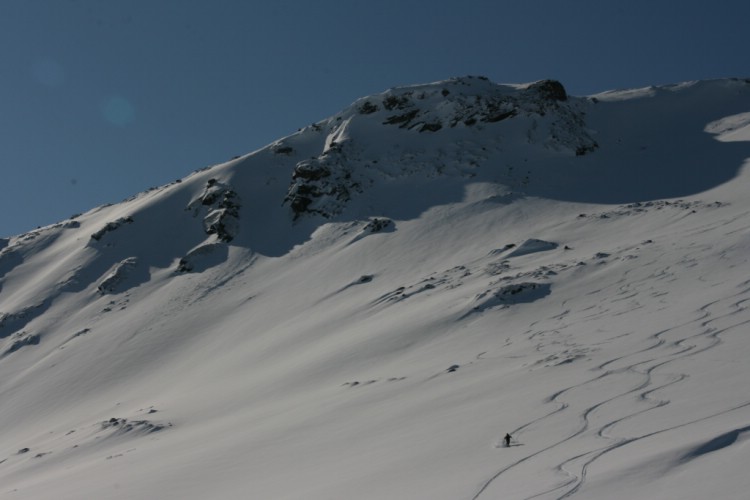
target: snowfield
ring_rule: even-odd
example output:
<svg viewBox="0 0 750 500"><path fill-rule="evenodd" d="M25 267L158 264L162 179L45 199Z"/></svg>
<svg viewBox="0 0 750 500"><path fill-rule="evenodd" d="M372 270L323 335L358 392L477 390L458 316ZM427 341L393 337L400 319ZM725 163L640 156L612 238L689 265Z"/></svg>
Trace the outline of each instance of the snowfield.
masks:
<svg viewBox="0 0 750 500"><path fill-rule="evenodd" d="M746 498L750 489L750 308L750 80L727 79L571 97L557 81L501 86L480 76L394 89L358 100L345 110L245 156L194 173L177 182L23 235L0 238L0 499L70 500L221 499L669 499ZM514 436L509 448L501 441L506 432Z"/></svg>

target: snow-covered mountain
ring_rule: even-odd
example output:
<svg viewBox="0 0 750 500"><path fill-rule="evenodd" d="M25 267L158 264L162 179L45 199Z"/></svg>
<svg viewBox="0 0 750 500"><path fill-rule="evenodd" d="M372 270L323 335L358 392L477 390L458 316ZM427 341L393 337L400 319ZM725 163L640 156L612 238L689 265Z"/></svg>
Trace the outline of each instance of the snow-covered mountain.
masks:
<svg viewBox="0 0 750 500"><path fill-rule="evenodd" d="M479 76L389 90L360 100L335 115L243 157L199 171L177 182L23 235L0 239L0 499L515 499L746 498L750 485L745 469L750 456L750 198L750 80L726 79L573 97L556 81L501 86ZM506 432L514 436L510 447L501 446Z"/></svg>

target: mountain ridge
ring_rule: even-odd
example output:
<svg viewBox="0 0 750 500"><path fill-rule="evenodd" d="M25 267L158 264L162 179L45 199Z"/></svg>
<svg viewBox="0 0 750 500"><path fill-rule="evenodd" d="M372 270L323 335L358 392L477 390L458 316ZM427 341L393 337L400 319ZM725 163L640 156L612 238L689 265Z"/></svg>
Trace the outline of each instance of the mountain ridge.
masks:
<svg viewBox="0 0 750 500"><path fill-rule="evenodd" d="M748 80L721 80L572 97L550 80L525 85L499 85L475 76L394 89L356 101L341 112L245 156L194 173L178 181L27 234L0 240L0 451L1 499L22 493L33 498L360 498L630 498L667 490L672 498L701 498L706 488L650 466L658 457L668 470L718 478L705 482L724 492L745 487L743 438L750 418L744 357L750 350L743 336L750 290L746 278L750 203L746 201L750 92ZM517 439L515 448L497 448L506 431ZM714 466L706 459L733 456Z"/></svg>

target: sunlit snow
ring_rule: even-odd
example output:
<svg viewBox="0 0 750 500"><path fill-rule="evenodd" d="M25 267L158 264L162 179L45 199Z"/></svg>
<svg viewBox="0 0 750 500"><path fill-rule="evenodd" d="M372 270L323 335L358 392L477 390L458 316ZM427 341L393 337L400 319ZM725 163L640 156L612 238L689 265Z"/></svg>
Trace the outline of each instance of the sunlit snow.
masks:
<svg viewBox="0 0 750 500"><path fill-rule="evenodd" d="M502 86L476 76L395 89L359 100L343 111L248 155L194 173L179 181L26 234L0 239L0 499L300 499L691 499L747 497L750 454L750 197L748 122L750 83L745 80L718 80L581 97L567 96L557 82Z"/></svg>

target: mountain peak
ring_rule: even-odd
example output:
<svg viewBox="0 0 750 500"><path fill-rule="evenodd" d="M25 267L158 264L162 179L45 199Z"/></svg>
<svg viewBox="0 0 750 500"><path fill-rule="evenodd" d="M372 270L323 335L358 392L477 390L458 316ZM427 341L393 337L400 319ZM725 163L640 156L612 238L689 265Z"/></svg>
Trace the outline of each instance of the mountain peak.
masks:
<svg viewBox="0 0 750 500"><path fill-rule="evenodd" d="M481 157L488 148L497 149L501 143L517 142L522 136L524 142L532 146L580 155L593 152L598 146L587 129L582 99L570 100L562 84L554 80L544 80L524 85L498 85L483 77L461 77L429 84L393 88L382 93L360 99L340 113L313 126L314 131L324 135L323 147L319 154L296 164L286 199L296 218L310 213L329 218L341 213L346 202L376 180L378 173L387 177L399 177L408 172L424 175L445 174L450 171L464 175L475 175L457 155L446 152L444 146L451 143L463 143L459 156ZM280 143L273 147L291 153L291 148ZM462 162L463 167L450 168ZM416 172L413 165L420 165ZM469 143L480 146L472 148ZM393 156L397 150L400 157Z"/></svg>

